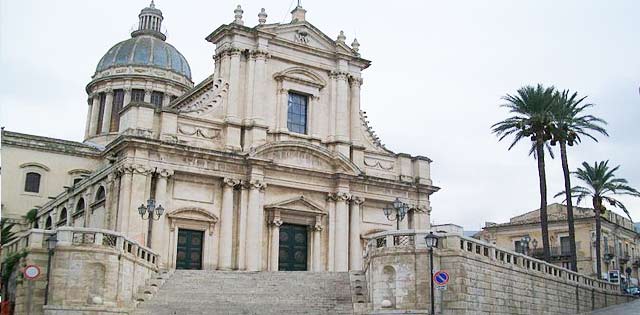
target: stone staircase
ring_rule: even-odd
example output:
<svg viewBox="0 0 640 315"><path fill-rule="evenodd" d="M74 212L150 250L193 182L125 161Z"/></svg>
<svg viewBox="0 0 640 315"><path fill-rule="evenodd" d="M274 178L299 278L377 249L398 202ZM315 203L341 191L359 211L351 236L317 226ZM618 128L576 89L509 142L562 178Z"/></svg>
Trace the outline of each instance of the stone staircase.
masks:
<svg viewBox="0 0 640 315"><path fill-rule="evenodd" d="M354 314L354 303L362 303L362 276L346 273L330 272L261 272L182 270L176 270L152 291L141 292L137 309L132 313L136 315L182 315L199 314L222 315L266 315L270 314L349 315ZM355 287L356 282L360 288Z"/></svg>

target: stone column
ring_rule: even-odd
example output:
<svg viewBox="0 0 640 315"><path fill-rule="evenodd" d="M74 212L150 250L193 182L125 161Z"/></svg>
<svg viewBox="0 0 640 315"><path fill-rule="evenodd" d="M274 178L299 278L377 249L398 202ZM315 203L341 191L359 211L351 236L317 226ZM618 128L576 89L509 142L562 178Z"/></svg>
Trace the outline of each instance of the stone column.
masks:
<svg viewBox="0 0 640 315"><path fill-rule="evenodd" d="M336 116L334 117L336 120L336 140L341 141L347 141L349 136L348 128L349 124L348 97L348 85L347 81L348 77L348 74L344 72L338 72L336 75L337 89L336 93L337 97L336 104Z"/></svg>
<svg viewBox="0 0 640 315"><path fill-rule="evenodd" d="M313 247L312 251L313 255L312 260L313 267L313 271L318 272L323 271L321 257L321 251L322 253L321 244L321 236L322 226L318 219L313 228Z"/></svg>
<svg viewBox="0 0 640 315"><path fill-rule="evenodd" d="M351 197L349 193L345 192L337 192L336 211L335 248L335 271L341 272L349 270L349 257L348 253L349 237L348 231L349 225L348 203Z"/></svg>
<svg viewBox="0 0 640 315"><path fill-rule="evenodd" d="M146 244L146 242L148 231L148 220L143 220L136 209L142 204L147 204L147 200L149 197L150 178L151 170L145 166L139 165L135 165L133 168L133 172L131 184L130 201L129 208L125 210L124 215L128 214L130 216L129 221L129 226L127 231L121 231L126 235L142 244Z"/></svg>
<svg viewBox="0 0 640 315"><path fill-rule="evenodd" d="M331 72L329 77L330 77L330 93L329 116L329 128L328 132L329 136L329 141L336 141L336 118L337 112L336 114L337 106L336 108L337 98L337 72Z"/></svg>
<svg viewBox="0 0 640 315"><path fill-rule="evenodd" d="M123 108L128 105L131 101L131 91L132 89L128 87L124 89L123 105Z"/></svg>
<svg viewBox="0 0 640 315"><path fill-rule="evenodd" d="M284 223L278 218L274 218L270 223L271 230L270 232L271 238L270 242L269 267L269 271L278 271L279 257L279 232L280 226Z"/></svg>
<svg viewBox="0 0 640 315"><path fill-rule="evenodd" d="M251 180L249 184L248 208L247 219L246 253L246 267L248 271L260 271L262 264L262 245L263 223L262 219L263 215L263 211L261 203L261 190L264 190L266 186L261 180Z"/></svg>
<svg viewBox="0 0 640 315"><path fill-rule="evenodd" d="M350 270L362 270L363 266L362 257L362 247L360 237L361 207L364 201L364 198L354 196L351 201L350 219L349 240L349 252Z"/></svg>
<svg viewBox="0 0 640 315"><path fill-rule="evenodd" d="M279 118L277 119L278 125L277 132L288 132L287 122L288 110L288 90L282 88L278 89L279 107Z"/></svg>
<svg viewBox="0 0 640 315"><path fill-rule="evenodd" d="M129 219L130 203L133 168L129 165L125 165L118 169L118 173L120 177L120 181L119 185L120 190L119 193L120 197L118 203L118 208L116 212L116 226L115 230L125 234L129 227ZM67 213L72 213L73 209L71 205ZM72 221L67 221L70 223Z"/></svg>
<svg viewBox="0 0 640 315"><path fill-rule="evenodd" d="M144 101L144 102L149 103L151 102L151 99L152 89L148 88L146 90L145 88Z"/></svg>
<svg viewBox="0 0 640 315"><path fill-rule="evenodd" d="M246 224L247 220L248 198L248 185L246 185L246 182L242 182L241 186L240 195L240 200L238 222L238 229L237 233L238 237L237 264L238 270L246 270Z"/></svg>
<svg viewBox="0 0 640 315"><path fill-rule="evenodd" d="M240 57L241 51L238 49L229 49L228 53L230 56L229 83L229 89L227 106L226 111L226 119L236 120L238 117L239 103L241 90L240 83Z"/></svg>
<svg viewBox="0 0 640 315"><path fill-rule="evenodd" d="M228 270L232 269L233 234L233 224L234 220L233 216L234 198L234 187L239 184L239 180L228 178L224 178L222 185L222 196L220 226L220 237L219 259L218 268L222 270Z"/></svg>
<svg viewBox="0 0 640 315"><path fill-rule="evenodd" d="M91 96L87 99L88 107L86 120L85 137L86 138L88 138L90 134L90 129L92 113L93 99Z"/></svg>
<svg viewBox="0 0 640 315"><path fill-rule="evenodd" d="M256 124L264 124L265 120L263 111L265 106L266 99L265 92L265 82L267 82L266 73L266 65L269 55L266 51L257 50L252 54L255 59L255 82L253 86L254 87L252 118Z"/></svg>
<svg viewBox="0 0 640 315"><path fill-rule="evenodd" d="M100 105L100 93L94 93L93 96L93 101L91 117L90 128L90 135L95 135L99 133L100 129L101 128L97 126L98 122L99 111Z"/></svg>
<svg viewBox="0 0 640 315"><path fill-rule="evenodd" d="M162 261L167 259L169 251L167 244L169 239L167 224L166 213L159 217L159 219L152 225L152 249L161 255L161 261L160 263L164 265L165 261ZM157 177L155 191L155 195L156 205L161 205L165 210L169 209L167 194L168 178L173 175L173 171L164 169L159 169L157 172Z"/></svg>
<svg viewBox="0 0 640 315"><path fill-rule="evenodd" d="M109 133L110 131L111 120L111 116L113 101L113 93L114 93L112 89L110 89L106 91L106 97L104 113L103 112L102 126L100 126L102 133Z"/></svg>
<svg viewBox="0 0 640 315"><path fill-rule="evenodd" d="M361 123L360 114L360 88L362 84L362 79L360 78L352 77L349 82L351 87L350 93L351 97L350 100L350 139L353 145L361 145L360 132Z"/></svg>
<svg viewBox="0 0 640 315"><path fill-rule="evenodd" d="M330 192L327 197L328 215L329 226L328 227L328 247L327 260L328 258L327 269L329 271L335 271L335 257L335 224L336 220L335 216L336 212L336 194Z"/></svg>

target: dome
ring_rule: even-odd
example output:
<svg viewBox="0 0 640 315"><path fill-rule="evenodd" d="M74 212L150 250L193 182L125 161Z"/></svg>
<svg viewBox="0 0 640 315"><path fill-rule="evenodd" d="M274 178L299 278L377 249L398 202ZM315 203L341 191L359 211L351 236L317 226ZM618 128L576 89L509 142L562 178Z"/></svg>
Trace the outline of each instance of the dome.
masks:
<svg viewBox="0 0 640 315"><path fill-rule="evenodd" d="M156 36L144 34L136 34L135 36L127 40L121 42L112 47L101 59L96 68L96 72L100 72L113 67L129 66L130 65L155 67L166 70L171 71L184 76L191 80L190 66L184 56L174 47Z"/></svg>

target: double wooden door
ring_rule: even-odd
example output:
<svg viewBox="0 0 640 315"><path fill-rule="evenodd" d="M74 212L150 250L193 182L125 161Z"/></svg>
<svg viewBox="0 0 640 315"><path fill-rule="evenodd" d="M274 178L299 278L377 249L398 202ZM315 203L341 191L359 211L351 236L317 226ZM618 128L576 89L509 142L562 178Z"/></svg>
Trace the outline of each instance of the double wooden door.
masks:
<svg viewBox="0 0 640 315"><path fill-rule="evenodd" d="M280 227L279 236L279 246L278 269L282 271L307 271L307 266L308 245L307 236L307 226L288 224L284 224Z"/></svg>
<svg viewBox="0 0 640 315"><path fill-rule="evenodd" d="M202 269L202 253L203 237L204 233L201 231L183 229L179 229L178 234L177 248L176 269Z"/></svg>

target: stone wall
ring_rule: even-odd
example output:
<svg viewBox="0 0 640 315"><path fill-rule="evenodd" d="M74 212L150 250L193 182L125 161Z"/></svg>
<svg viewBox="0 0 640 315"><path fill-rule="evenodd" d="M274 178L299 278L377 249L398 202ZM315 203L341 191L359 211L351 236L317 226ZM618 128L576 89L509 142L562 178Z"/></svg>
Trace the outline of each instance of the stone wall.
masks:
<svg viewBox="0 0 640 315"><path fill-rule="evenodd" d="M434 250L434 270L446 270L451 278L446 290L435 290L436 314L574 314L629 301L631 297L621 295L619 286L587 277L524 255L500 249L490 244L455 235L445 235L440 241L439 247ZM370 314L382 314L400 310L413 312L417 314L427 314L430 307L430 271L428 250L424 244L425 232L405 231L392 231L378 234L369 239L365 266L370 290Z"/></svg>
<svg viewBox="0 0 640 315"><path fill-rule="evenodd" d="M15 314L44 314L48 315L69 314L127 314L134 307L139 296L146 293L148 280L158 271L158 256L150 250L115 232L97 229L62 227L57 229L56 234L58 241L52 256L48 306L44 304L45 288L47 281L47 261L48 255L46 239L53 231L31 230L5 248L3 255L25 251L26 255L22 260L19 268L31 264L39 266L43 273L34 280L26 280L19 276L16 287Z"/></svg>

